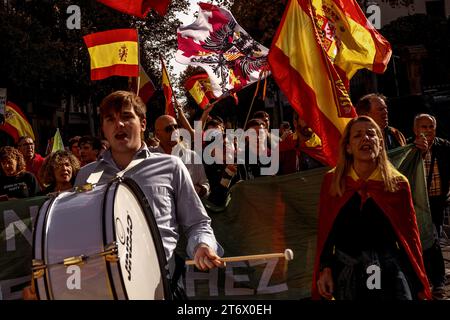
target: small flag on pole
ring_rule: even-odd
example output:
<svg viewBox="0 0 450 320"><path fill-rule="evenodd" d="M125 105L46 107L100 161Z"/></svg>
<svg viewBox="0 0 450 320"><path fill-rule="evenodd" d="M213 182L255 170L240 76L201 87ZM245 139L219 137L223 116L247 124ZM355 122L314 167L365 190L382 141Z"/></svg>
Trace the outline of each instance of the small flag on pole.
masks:
<svg viewBox="0 0 450 320"><path fill-rule="evenodd" d="M189 92L199 106L200 108L204 109L208 104L210 99L215 98L211 90L211 86L207 72L197 74L193 75L186 80L184 85L185 89Z"/></svg>
<svg viewBox="0 0 450 320"><path fill-rule="evenodd" d="M62 138L58 127L56 130L56 132L53 138L53 143L51 152L62 151L64 150L64 146Z"/></svg>
<svg viewBox="0 0 450 320"><path fill-rule="evenodd" d="M156 91L156 88L154 84L148 75L143 68L142 65L139 65L139 78L133 78L131 82L130 90L138 94L138 95L143 101L146 104ZM139 82L139 89L137 88L138 84Z"/></svg>
<svg viewBox="0 0 450 320"><path fill-rule="evenodd" d="M116 29L87 35L83 37L90 55L91 71L91 80L100 80L112 76L119 76L136 77L139 75L138 50L138 34L136 29Z"/></svg>
<svg viewBox="0 0 450 320"><path fill-rule="evenodd" d="M173 103L173 92L168 73L162 57L160 57L161 62L162 66L162 83L164 95L166 100L165 109L165 113L166 115L170 115L174 117L176 117Z"/></svg>

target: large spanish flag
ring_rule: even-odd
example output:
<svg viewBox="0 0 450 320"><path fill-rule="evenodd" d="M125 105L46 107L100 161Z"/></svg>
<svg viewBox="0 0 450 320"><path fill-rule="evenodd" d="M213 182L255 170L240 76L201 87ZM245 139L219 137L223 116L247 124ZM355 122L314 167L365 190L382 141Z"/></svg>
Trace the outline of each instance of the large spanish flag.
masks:
<svg viewBox="0 0 450 320"><path fill-rule="evenodd" d="M164 61L160 58L162 66L162 85L165 98L166 101L165 106L165 114L171 116L176 117L173 102L173 92L169 77Z"/></svg>
<svg viewBox="0 0 450 320"><path fill-rule="evenodd" d="M204 109L209 103L209 99L214 97L211 87L208 74L206 72L193 75L186 80L184 86L186 90L190 93L200 108Z"/></svg>
<svg viewBox="0 0 450 320"><path fill-rule="evenodd" d="M136 29L118 29L91 34L83 37L90 55L91 67L91 80L100 80L112 76L120 76L137 77L139 74L138 51L138 35Z"/></svg>
<svg viewBox="0 0 450 320"><path fill-rule="evenodd" d="M294 108L311 129L318 135L322 142L323 152L328 165L335 166L337 159L340 136L349 120L356 116L348 92L349 80L359 68L366 68L375 72L385 72L392 51L389 44L368 22L355 0L289 0L269 54L269 60L275 80Z"/></svg>
<svg viewBox="0 0 450 320"><path fill-rule="evenodd" d="M152 7L159 15L163 16L166 14L168 7L170 3L170 0L96 0L112 8L121 12L141 18L145 18Z"/></svg>
<svg viewBox="0 0 450 320"><path fill-rule="evenodd" d="M0 125L0 130L5 132L11 136L17 144L18 139L22 136L28 136L35 140L33 130L30 124L20 108L12 102L7 101L5 109L5 120L4 124Z"/></svg>

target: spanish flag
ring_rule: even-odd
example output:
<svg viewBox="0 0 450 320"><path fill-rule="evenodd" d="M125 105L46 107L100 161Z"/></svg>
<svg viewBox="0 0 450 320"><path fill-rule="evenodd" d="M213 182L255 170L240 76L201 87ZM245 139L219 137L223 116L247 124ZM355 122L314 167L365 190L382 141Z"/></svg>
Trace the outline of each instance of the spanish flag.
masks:
<svg viewBox="0 0 450 320"><path fill-rule="evenodd" d="M214 97L213 92L212 94L211 86L208 75L206 72L202 73L193 75L186 80L184 86L186 90L190 93L200 108L204 109L209 103L209 99Z"/></svg>
<svg viewBox="0 0 450 320"><path fill-rule="evenodd" d="M355 0L290 0L287 5L283 17L273 41L269 56L269 60L275 80L301 118L306 122L322 141L323 152L328 165L334 166L337 161L340 136L349 120L356 116L348 91L349 81L358 69L366 68L375 72L384 72L391 56L391 45L370 25Z"/></svg>
<svg viewBox="0 0 450 320"><path fill-rule="evenodd" d="M166 101L165 106L165 114L171 116L176 117L173 102L173 92L168 73L165 65L164 62L160 56L160 58L162 66L162 85L165 98Z"/></svg>
<svg viewBox="0 0 450 320"><path fill-rule="evenodd" d="M5 120L4 124L0 125L0 130L5 132L13 138L16 143L21 136L28 136L35 140L33 129L20 108L12 102L7 101L5 109Z"/></svg>
<svg viewBox="0 0 450 320"><path fill-rule="evenodd" d="M96 0L112 8L121 12L141 18L145 18L152 7L159 15L163 16L166 14L168 7L170 3L170 0Z"/></svg>
<svg viewBox="0 0 450 320"><path fill-rule="evenodd" d="M139 74L138 51L138 35L136 29L118 29L91 34L83 37L90 55L91 65L91 80L100 80L112 76L120 76L137 77Z"/></svg>
<svg viewBox="0 0 450 320"><path fill-rule="evenodd" d="M137 94L143 101L146 104L153 95L155 93L156 89L153 82L152 81L141 65L139 65L139 77L137 78L133 78L130 88L130 90L137 93ZM139 84L139 90L138 87L138 82Z"/></svg>

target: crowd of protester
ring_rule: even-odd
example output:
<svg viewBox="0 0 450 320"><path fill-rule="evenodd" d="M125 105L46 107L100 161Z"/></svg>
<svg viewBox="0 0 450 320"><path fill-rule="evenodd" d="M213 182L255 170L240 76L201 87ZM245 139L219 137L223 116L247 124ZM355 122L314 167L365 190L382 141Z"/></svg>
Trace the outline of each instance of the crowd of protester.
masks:
<svg viewBox="0 0 450 320"><path fill-rule="evenodd" d="M184 112L179 108L177 118L166 115L157 118L154 125L155 131L145 142L152 153L171 154L179 157L186 166L193 182L196 192L206 207L212 210L226 206L230 198L231 187L240 181L260 178L265 175L263 170L271 166L272 153L279 152L279 161L276 175L285 175L328 165L319 152L321 143L320 139L295 111L292 120L282 122L279 128L279 135L272 134L269 113L257 110L245 124L244 131L254 133L256 140L263 143L252 143L252 134L246 134L241 142L239 137L230 137L225 133L230 126L219 117L210 115L208 107L201 117L202 138L201 155L193 146L195 134L199 134L198 127L194 128L185 117ZM0 148L0 200L6 200L58 193L72 189L78 172L83 167L102 158L105 151L110 148L107 140L91 136L75 136L67 140L66 150L61 150L42 156L36 152L35 143L31 137L25 136L19 138L15 146L5 146ZM427 276L433 293L433 297L437 299L443 298L446 279L444 262L440 245L443 229L444 213L448 204L450 173L450 141L436 137L436 119L430 114L418 114L413 124L415 136L411 139L423 155L430 206L435 232L435 243L431 248L422 253ZM387 150L406 145L406 139L400 131L390 126L388 122L387 98L380 94L370 94L361 98L355 106L358 116L367 116L370 120L367 125L377 133L377 140L382 141L383 155ZM328 242L324 242L325 252L320 258L321 270L329 268L333 246L330 241L344 242L352 237L348 233L340 234L333 228L333 238L328 238ZM333 273L317 274L319 293L326 298L332 297L330 286L333 282ZM419 281L415 279L410 287L402 287L401 295L410 297L412 293L425 290L423 278L417 289ZM390 228L389 236L394 240L396 226L392 226L386 221L377 220ZM219 141L223 146L223 154L216 154L218 149L210 148L211 144ZM337 220L340 228L347 232L349 217L347 221ZM193 137L188 142L180 133L182 127ZM414 272L409 266L404 273L407 277L416 278ZM378 212L376 203L369 203L371 212ZM338 292L342 297L346 296L345 288L340 288ZM205 161L205 155L220 161ZM372 139L363 133L360 139ZM420 259L413 263L422 266ZM243 154L242 160L237 156ZM262 156L271 159L267 161ZM346 131L350 136L350 129ZM405 258L404 254L399 261Z"/></svg>

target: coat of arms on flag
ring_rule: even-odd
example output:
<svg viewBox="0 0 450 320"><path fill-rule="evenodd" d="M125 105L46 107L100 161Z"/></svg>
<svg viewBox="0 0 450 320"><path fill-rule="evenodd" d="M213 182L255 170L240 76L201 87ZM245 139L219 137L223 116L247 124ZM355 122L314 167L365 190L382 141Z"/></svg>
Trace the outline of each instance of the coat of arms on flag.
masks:
<svg viewBox="0 0 450 320"><path fill-rule="evenodd" d="M184 86L186 89L192 96L198 105L203 109L209 104L209 99L213 99L214 97L211 90L211 85L207 73L203 72L202 73L193 75L185 81Z"/></svg>
<svg viewBox="0 0 450 320"><path fill-rule="evenodd" d="M91 65L91 80L100 80L114 75L119 76L137 77L139 73L138 60L138 37L137 30L133 29L116 29L87 35L83 37L89 52Z"/></svg>
<svg viewBox="0 0 450 320"><path fill-rule="evenodd" d="M370 24L355 0L289 0L271 47L269 58L273 76L277 83L299 115L322 141L322 158L327 165L334 166L338 158L339 139L347 124L356 114L351 102L348 90L349 81L358 69L364 68L381 73L386 69L391 55L390 43L380 35Z"/></svg>
<svg viewBox="0 0 450 320"><path fill-rule="evenodd" d="M176 54L176 60L180 63L202 67L208 74L214 96L219 97L231 90L236 91L258 80L260 76L261 71L269 69L267 59L268 49L252 39L247 33L236 21L230 11L211 4L199 3L200 9L197 20L192 24L178 28L178 50Z"/></svg>

